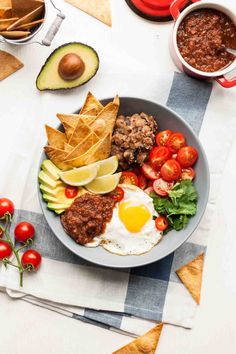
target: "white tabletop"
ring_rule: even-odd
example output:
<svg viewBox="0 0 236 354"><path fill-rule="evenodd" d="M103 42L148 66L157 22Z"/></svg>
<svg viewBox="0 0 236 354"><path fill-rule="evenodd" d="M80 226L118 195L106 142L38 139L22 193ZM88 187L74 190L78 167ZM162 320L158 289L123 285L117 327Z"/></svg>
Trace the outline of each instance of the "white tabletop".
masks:
<svg viewBox="0 0 236 354"><path fill-rule="evenodd" d="M236 238L235 234L236 226L235 208L236 192L234 185L236 178L235 160L236 156L236 138L227 161L222 183L219 187L219 195L217 211L210 238L205 265L201 304L194 329L188 330L166 325L163 330L157 352L161 354L210 354L235 353L236 343L236 256ZM112 56L120 56L122 62L134 60L156 71L175 70L168 53L168 38L172 24L155 24L144 20L132 13L126 5L124 0L112 0L113 25L111 29L60 0L56 0L57 5L63 10L67 17L51 48L43 48L38 46L17 48L9 46L2 47L18 56L25 63L24 75L19 77L25 79L22 88L28 95L31 89L30 101L32 110L40 105L41 95L35 89L34 80L42 64L53 49L65 42L74 41L81 41L95 47L103 55ZM48 354L78 354L108 354L129 342L131 338L74 320L21 301L12 300L6 295L0 292L0 354ZM7 115L7 107L11 107L12 95L22 82L17 81L18 77L14 76L4 81L4 104L0 114ZM66 93L64 102L59 101L61 107L69 108L71 103L70 111L77 107L74 101L70 101L70 93ZM48 104L52 106L54 102L58 102L57 95L47 93ZM18 100L15 104L19 113L26 113L25 108ZM236 10L235 0L226 0L227 4ZM2 144L0 139L1 152L6 148ZM111 42L111 52L106 50ZM74 100L76 91L72 95ZM56 111L55 107L50 110Z"/></svg>

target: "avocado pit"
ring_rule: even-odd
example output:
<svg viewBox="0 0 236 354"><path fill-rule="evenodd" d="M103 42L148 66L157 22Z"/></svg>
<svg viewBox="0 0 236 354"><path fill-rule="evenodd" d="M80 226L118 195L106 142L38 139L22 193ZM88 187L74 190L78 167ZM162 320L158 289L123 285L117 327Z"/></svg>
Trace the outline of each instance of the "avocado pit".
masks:
<svg viewBox="0 0 236 354"><path fill-rule="evenodd" d="M59 63L58 70L58 72L61 78L66 81L71 81L81 77L85 70L85 66L84 62L81 58L81 57L76 54L72 53L69 53L62 57L62 58Z"/></svg>

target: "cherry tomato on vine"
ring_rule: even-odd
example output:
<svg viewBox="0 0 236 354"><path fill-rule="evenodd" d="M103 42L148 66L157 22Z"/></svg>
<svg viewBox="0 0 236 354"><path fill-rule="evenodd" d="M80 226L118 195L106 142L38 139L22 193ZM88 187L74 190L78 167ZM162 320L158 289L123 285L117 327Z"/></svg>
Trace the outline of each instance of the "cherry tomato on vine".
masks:
<svg viewBox="0 0 236 354"><path fill-rule="evenodd" d="M14 212L14 205L12 201L6 198L0 198L0 218L3 218L7 212L11 214L12 216Z"/></svg>
<svg viewBox="0 0 236 354"><path fill-rule="evenodd" d="M172 134L173 132L170 130L165 130L160 132L156 135L155 140L156 138L156 144L159 146L165 146L167 142L167 141Z"/></svg>
<svg viewBox="0 0 236 354"><path fill-rule="evenodd" d="M159 147L154 147L150 152L149 158L152 165L156 170L160 169L163 164L169 159L170 159L172 154L168 148L164 146L157 146Z"/></svg>
<svg viewBox="0 0 236 354"><path fill-rule="evenodd" d="M160 172L155 170L150 163L144 163L144 165L142 167L142 172L147 179L154 180L158 179L160 175Z"/></svg>
<svg viewBox="0 0 236 354"><path fill-rule="evenodd" d="M130 171L123 171L120 180L120 184L129 184L138 186L138 178L135 173L134 173Z"/></svg>
<svg viewBox="0 0 236 354"><path fill-rule="evenodd" d="M182 169L182 171L180 176L180 180L190 180L192 181L195 177L196 174L193 168L189 167L190 168Z"/></svg>
<svg viewBox="0 0 236 354"><path fill-rule="evenodd" d="M181 173L181 167L179 163L175 160L173 159L169 159L171 160L166 161L161 168L160 172L163 179L168 182L176 180L180 177Z"/></svg>
<svg viewBox="0 0 236 354"><path fill-rule="evenodd" d="M78 187L74 186L66 186L65 191L65 196L68 198L75 198L77 196L78 192Z"/></svg>
<svg viewBox="0 0 236 354"><path fill-rule="evenodd" d="M35 229L33 225L31 223L27 222L20 222L20 223L16 225L14 232L15 238L16 240L23 243L27 241L29 239L33 239L35 235Z"/></svg>
<svg viewBox="0 0 236 354"><path fill-rule="evenodd" d="M186 141L184 135L181 133L173 133L168 139L166 146L167 144L167 146L170 150L173 153L177 152L179 149L186 145Z"/></svg>
<svg viewBox="0 0 236 354"><path fill-rule="evenodd" d="M41 257L40 253L39 253L35 250L31 249L26 251L25 251L23 255L22 254L21 262L24 269L28 268L28 271L36 271L40 266L42 258Z"/></svg>
<svg viewBox="0 0 236 354"><path fill-rule="evenodd" d="M155 180L153 184L153 188L156 194L158 194L160 196L168 196L168 192L171 190L174 185L174 182L168 182L162 179L163 178L158 178L160 179Z"/></svg>
<svg viewBox="0 0 236 354"><path fill-rule="evenodd" d="M4 258L8 258L10 257L12 253L12 249L8 242L7 242L3 240L1 240L0 243L0 260L3 260Z"/></svg>
<svg viewBox="0 0 236 354"><path fill-rule="evenodd" d="M160 216L155 219L155 224L156 228L160 231L162 231L166 230L168 226L168 222L167 218L163 216Z"/></svg>
<svg viewBox="0 0 236 354"><path fill-rule="evenodd" d="M110 197L117 202L119 202L123 199L124 195L124 191L121 187L117 186L119 187L116 187L116 189L108 194L109 198Z"/></svg>
<svg viewBox="0 0 236 354"><path fill-rule="evenodd" d="M138 176L138 184L139 188L143 189L144 190L147 186L147 181L144 175L143 176L142 174Z"/></svg>
<svg viewBox="0 0 236 354"><path fill-rule="evenodd" d="M180 164L183 168L187 168L193 165L196 161L198 157L198 153L196 149L195 148L190 146L185 146L187 147L183 147L178 151L177 155L177 159Z"/></svg>

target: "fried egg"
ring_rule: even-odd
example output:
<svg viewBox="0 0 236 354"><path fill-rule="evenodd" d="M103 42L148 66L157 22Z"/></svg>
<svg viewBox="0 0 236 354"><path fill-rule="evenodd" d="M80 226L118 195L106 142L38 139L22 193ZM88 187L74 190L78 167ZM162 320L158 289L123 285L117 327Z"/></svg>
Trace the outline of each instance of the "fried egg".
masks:
<svg viewBox="0 0 236 354"><path fill-rule="evenodd" d="M156 229L153 217L156 213L153 204L153 200L141 189L132 185L123 185L121 186L124 191L124 197L121 201L117 203L113 210L113 215L111 221L107 223L105 232L99 237L101 246L109 252L119 255L139 255L149 251L162 239L162 234Z"/></svg>

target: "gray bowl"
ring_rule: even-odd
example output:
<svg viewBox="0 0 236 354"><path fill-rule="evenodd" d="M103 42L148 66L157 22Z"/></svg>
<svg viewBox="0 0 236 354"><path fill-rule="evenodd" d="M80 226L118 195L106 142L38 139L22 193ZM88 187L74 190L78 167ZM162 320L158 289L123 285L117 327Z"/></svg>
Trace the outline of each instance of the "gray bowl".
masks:
<svg viewBox="0 0 236 354"><path fill-rule="evenodd" d="M151 251L145 254L137 256L120 256L112 254L100 247L94 248L89 248L76 244L65 232L60 222L60 218L55 213L48 210L46 204L43 200L40 190L38 188L39 199L43 213L50 227L56 236L67 248L80 257L93 263L108 267L119 268L137 267L155 262L167 256L183 244L191 235L198 225L204 213L208 200L210 179L207 159L202 146L197 136L186 122L178 115L168 108L153 102L137 98L127 97L121 97L119 114L129 115L135 113L145 112L156 117L158 124L160 130L170 129L174 131L182 132L186 137L188 145L192 145L198 150L199 156L198 160L195 166L196 174L195 185L199 196L198 203L198 209L196 215L190 218L189 222L186 228L180 231L172 231L162 238L161 242L154 247ZM42 152L39 168L43 160L48 157ZM112 98L101 100L102 104L106 104L112 100Z"/></svg>

